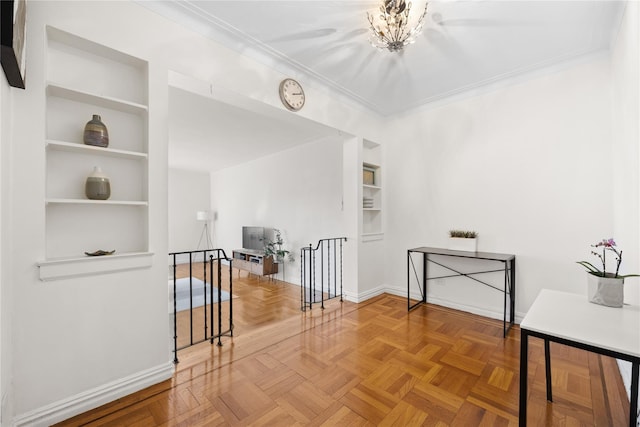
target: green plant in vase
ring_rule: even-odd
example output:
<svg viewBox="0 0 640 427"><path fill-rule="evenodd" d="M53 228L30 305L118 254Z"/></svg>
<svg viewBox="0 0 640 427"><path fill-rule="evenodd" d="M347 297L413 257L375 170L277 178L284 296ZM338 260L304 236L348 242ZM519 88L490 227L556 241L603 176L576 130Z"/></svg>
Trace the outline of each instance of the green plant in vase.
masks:
<svg viewBox="0 0 640 427"><path fill-rule="evenodd" d="M599 258L602 264L602 271L589 262L585 261L576 262L586 268L589 274L599 277L619 278L636 277L640 275L636 274L619 275L619 271L622 260L622 250L618 249L616 243L613 238L608 238L590 246L597 249L601 247L601 254L592 249L591 254ZM613 253L615 264L615 272L611 273L606 271L607 266L606 257L607 251Z"/></svg>
<svg viewBox="0 0 640 427"><path fill-rule="evenodd" d="M269 240L265 246L264 251L266 256L273 256L275 260L279 262L283 262L286 256L291 262L295 259L294 258L293 254L289 251L283 248L284 244L282 237L281 231L277 229L274 229L275 240Z"/></svg>
<svg viewBox="0 0 640 427"><path fill-rule="evenodd" d="M451 238L476 238L478 234L474 231L460 230L450 230L449 233Z"/></svg>
<svg viewBox="0 0 640 427"><path fill-rule="evenodd" d="M284 267L285 263L284 262L285 258L290 262L294 262L294 255L290 251L283 248L284 244L282 237L281 231L278 229L274 229L275 240L269 240L265 246L264 249L265 256L273 256L275 261L282 264L283 268L283 282L285 277Z"/></svg>
<svg viewBox="0 0 640 427"><path fill-rule="evenodd" d="M591 254L597 257L602 264L602 269L600 269L588 261L578 261L577 263L586 268L587 272L588 298L590 302L611 307L622 307L624 304L624 282L625 278L634 277L638 277L637 274L620 275L619 271L622 260L622 250L618 249L617 245L613 238L608 238L590 246L595 249L591 251ZM612 254L616 269L612 272L607 272L607 253Z"/></svg>

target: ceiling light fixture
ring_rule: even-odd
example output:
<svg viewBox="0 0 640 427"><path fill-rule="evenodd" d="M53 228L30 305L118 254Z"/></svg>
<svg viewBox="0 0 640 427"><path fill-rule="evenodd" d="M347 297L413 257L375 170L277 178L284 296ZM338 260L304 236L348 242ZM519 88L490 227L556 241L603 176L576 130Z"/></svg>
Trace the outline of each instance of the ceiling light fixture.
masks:
<svg viewBox="0 0 640 427"><path fill-rule="evenodd" d="M374 16L367 11L367 17L370 24L371 34L369 40L373 46L379 49L387 49L392 52L400 51L405 46L415 42L417 36L421 34L427 9L427 5L425 4L424 10L414 25L409 26L411 3L404 0L382 0L379 9L379 15L377 21Z"/></svg>

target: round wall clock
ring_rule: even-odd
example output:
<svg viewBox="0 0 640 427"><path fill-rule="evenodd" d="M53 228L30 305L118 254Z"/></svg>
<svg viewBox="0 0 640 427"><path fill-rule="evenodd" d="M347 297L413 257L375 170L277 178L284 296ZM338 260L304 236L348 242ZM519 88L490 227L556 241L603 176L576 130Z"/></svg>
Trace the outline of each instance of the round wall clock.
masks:
<svg viewBox="0 0 640 427"><path fill-rule="evenodd" d="M299 111L304 106L305 100L305 94L300 84L294 79L287 78L280 83L279 90L280 99L286 108L292 111Z"/></svg>

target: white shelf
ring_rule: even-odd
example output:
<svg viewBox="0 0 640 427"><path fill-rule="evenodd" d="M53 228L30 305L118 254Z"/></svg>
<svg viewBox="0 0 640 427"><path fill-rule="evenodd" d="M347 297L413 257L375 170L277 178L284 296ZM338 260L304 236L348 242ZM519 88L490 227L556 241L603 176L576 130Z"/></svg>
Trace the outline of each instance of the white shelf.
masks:
<svg viewBox="0 0 640 427"><path fill-rule="evenodd" d="M130 151L113 149L63 141L47 140L46 145L48 149L53 150L63 151L87 154L94 154L113 157L144 160L148 159L148 155L145 153Z"/></svg>
<svg viewBox="0 0 640 427"><path fill-rule="evenodd" d="M145 66L145 62L135 57L83 38L51 26L46 26L47 36L50 42L57 42L67 47L82 51L87 55L97 55L110 60L116 62L139 68Z"/></svg>
<svg viewBox="0 0 640 427"><path fill-rule="evenodd" d="M363 162L363 167L367 167L373 169L379 169L382 167L378 164L377 164L369 162Z"/></svg>
<svg viewBox="0 0 640 427"><path fill-rule="evenodd" d="M363 208L363 211L381 211L381 209L379 208Z"/></svg>
<svg viewBox="0 0 640 427"><path fill-rule="evenodd" d="M382 187L374 185L363 184L363 188L368 189L377 190L381 190L382 188Z"/></svg>
<svg viewBox="0 0 640 427"><path fill-rule="evenodd" d="M152 259L153 253L149 252L138 252L136 253L128 253L100 256L87 256L49 259L37 262L39 269L39 278L43 281L48 281L108 273L144 268L149 268L152 264Z"/></svg>
<svg viewBox="0 0 640 427"><path fill-rule="evenodd" d="M105 108L136 114L145 114L148 110L147 106L125 100L79 90L60 85L53 82L47 82L47 95L66 99L77 102L89 104Z"/></svg>
<svg viewBox="0 0 640 427"><path fill-rule="evenodd" d="M117 205L140 206L148 206L148 201L137 201L115 200L102 200L80 199L49 198L45 199L46 204L65 204L88 205L94 204L97 205Z"/></svg>
<svg viewBox="0 0 640 427"><path fill-rule="evenodd" d="M374 150L379 148L380 146L381 145L377 143L369 140L367 139L363 139L363 148L370 150Z"/></svg>

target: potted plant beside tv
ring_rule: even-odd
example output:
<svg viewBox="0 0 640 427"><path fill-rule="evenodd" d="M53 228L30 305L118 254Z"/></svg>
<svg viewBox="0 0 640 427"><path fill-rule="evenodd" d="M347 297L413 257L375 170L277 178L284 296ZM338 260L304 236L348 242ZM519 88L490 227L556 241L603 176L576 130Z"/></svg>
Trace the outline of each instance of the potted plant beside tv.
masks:
<svg viewBox="0 0 640 427"><path fill-rule="evenodd" d="M602 271L588 261L579 261L578 263L587 269L588 277L588 297L590 302L611 307L622 307L624 303L624 279L628 277L637 277L640 275L634 274L620 275L619 271L622 259L622 250L618 249L613 238L605 239L591 246L592 248L601 249L601 253L592 250L591 254L599 258L602 264ZM615 272L606 272L607 264L606 256L608 251L614 255L615 268Z"/></svg>
<svg viewBox="0 0 640 427"><path fill-rule="evenodd" d="M449 231L449 249L454 250L476 252L477 248L477 234L475 231L459 230L454 229Z"/></svg>
<svg viewBox="0 0 640 427"><path fill-rule="evenodd" d="M293 254L289 251L283 248L284 243L280 229L274 229L275 240L269 240L265 246L264 249L265 256L272 256L275 262L282 265L283 281L285 281L285 258L288 258L289 262L293 262L294 258Z"/></svg>

